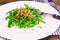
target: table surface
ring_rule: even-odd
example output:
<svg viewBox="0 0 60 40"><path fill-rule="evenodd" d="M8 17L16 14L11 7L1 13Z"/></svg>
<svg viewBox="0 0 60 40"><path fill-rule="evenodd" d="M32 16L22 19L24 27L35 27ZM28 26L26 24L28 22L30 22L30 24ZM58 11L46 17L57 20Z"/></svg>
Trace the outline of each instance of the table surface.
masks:
<svg viewBox="0 0 60 40"><path fill-rule="evenodd" d="M43 39L40 40L60 40L60 36L59 35L55 35L55 36L52 35L47 37ZM58 9L60 10L60 6L58 2L56 3L55 3ZM2 1L2 4L0 0L0 6L8 2L12 2L10 1L8 1L4 3ZM54 0L54 2L55 2L55 1Z"/></svg>

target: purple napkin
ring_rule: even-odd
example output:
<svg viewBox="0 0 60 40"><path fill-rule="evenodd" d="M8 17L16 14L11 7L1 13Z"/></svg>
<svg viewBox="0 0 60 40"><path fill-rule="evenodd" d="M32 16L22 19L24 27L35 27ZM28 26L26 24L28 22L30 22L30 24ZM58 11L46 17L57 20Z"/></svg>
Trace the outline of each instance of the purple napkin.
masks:
<svg viewBox="0 0 60 40"><path fill-rule="evenodd" d="M44 3L48 3L60 13L60 9L59 11L55 4L52 0L34 0L32 1L36 1ZM60 35L60 27L53 33L51 34L53 35Z"/></svg>

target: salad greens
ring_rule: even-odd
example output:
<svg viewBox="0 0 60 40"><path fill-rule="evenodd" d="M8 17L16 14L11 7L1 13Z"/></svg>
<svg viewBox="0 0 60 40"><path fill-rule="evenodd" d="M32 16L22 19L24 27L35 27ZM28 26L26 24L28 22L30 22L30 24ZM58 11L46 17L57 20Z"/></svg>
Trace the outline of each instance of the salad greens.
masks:
<svg viewBox="0 0 60 40"><path fill-rule="evenodd" d="M38 24L41 23L45 23L44 19L43 19L41 14L40 16L40 10L35 8L30 7L26 4L24 4L25 7L24 8L30 11L32 15L33 14L35 17L32 18L28 16L21 16L17 17L16 14L18 13L19 9L20 9L22 8L17 8L12 10L6 13L9 14L6 18L7 21L8 19L8 27L10 28L14 26L21 28L19 29L24 28L29 28L33 27Z"/></svg>

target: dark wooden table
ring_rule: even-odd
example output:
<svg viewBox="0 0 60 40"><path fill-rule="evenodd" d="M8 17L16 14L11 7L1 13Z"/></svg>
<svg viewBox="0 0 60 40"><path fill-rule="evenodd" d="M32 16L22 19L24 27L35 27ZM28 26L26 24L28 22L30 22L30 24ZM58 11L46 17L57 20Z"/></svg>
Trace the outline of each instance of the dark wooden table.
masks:
<svg viewBox="0 0 60 40"><path fill-rule="evenodd" d="M38 40L60 40L60 35L51 35L45 38L41 39ZM9 2L15 1L17 0L9 0L3 1L5 0L0 0L0 6ZM54 1L59 10L60 10L60 2L57 0ZM56 2L57 1L59 2Z"/></svg>

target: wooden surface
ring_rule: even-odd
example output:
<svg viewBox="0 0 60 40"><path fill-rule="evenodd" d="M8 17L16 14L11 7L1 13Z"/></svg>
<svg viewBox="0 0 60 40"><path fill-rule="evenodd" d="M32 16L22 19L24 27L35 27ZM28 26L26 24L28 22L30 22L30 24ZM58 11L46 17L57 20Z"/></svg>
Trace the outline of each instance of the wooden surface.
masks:
<svg viewBox="0 0 60 40"><path fill-rule="evenodd" d="M43 39L38 39L41 40L60 40L60 35L52 35L50 36L49 36Z"/></svg>
<svg viewBox="0 0 60 40"><path fill-rule="evenodd" d="M0 0L0 4L5 3L16 1L18 0Z"/></svg>
<svg viewBox="0 0 60 40"><path fill-rule="evenodd" d="M45 38L44 39L39 39L39 40L60 40L60 36L58 35L57 36L52 36L52 35ZM14 0L6 0L6 1L0 0L0 6L6 3L14 1ZM54 1L59 10L60 10L60 0L54 0ZM15 0L16 1L16 0Z"/></svg>
<svg viewBox="0 0 60 40"><path fill-rule="evenodd" d="M60 0L53 0L59 10L60 10Z"/></svg>

